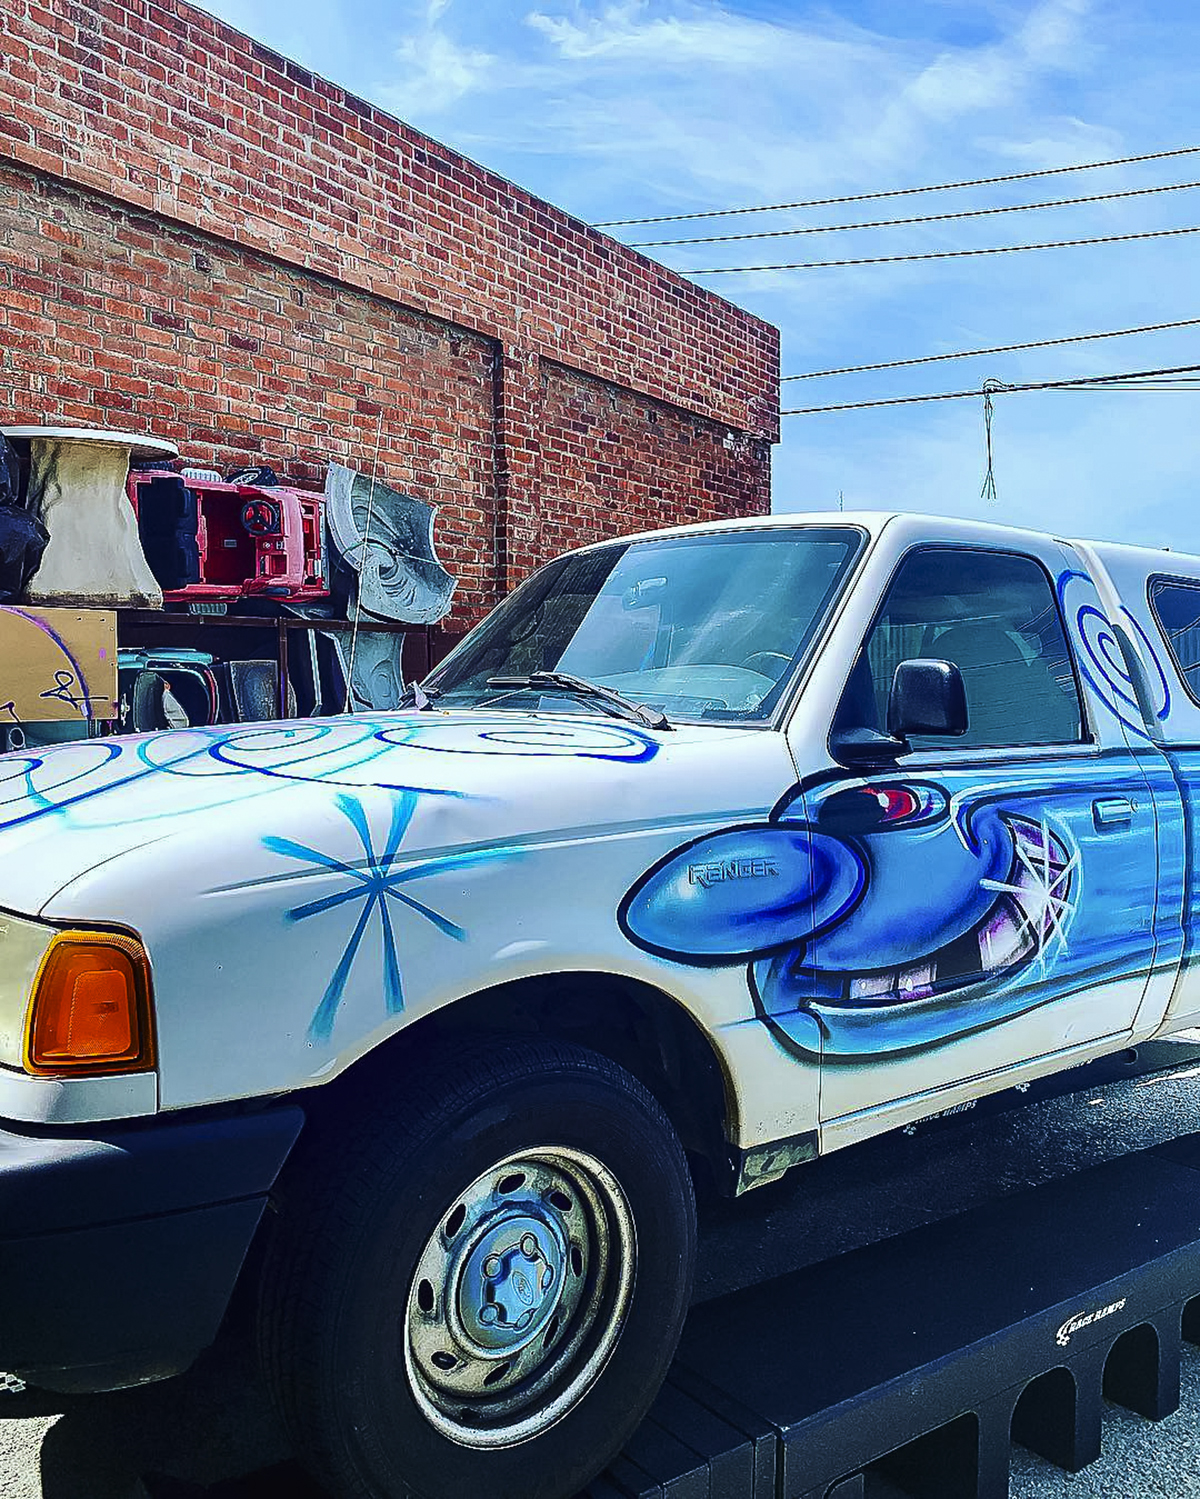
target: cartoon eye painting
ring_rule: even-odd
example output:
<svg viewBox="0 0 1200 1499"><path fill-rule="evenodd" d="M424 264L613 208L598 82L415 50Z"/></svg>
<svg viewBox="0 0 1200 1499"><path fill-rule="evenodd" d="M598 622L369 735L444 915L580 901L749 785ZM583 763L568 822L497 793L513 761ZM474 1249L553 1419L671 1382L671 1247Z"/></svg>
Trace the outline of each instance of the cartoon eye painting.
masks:
<svg viewBox="0 0 1200 1499"><path fill-rule="evenodd" d="M861 857L851 845L809 828L760 824L713 834L683 847L645 876L623 902L619 916L626 933L640 946L659 955L697 964L722 964L807 941L818 927L838 922L859 902L866 887L867 872Z"/></svg>

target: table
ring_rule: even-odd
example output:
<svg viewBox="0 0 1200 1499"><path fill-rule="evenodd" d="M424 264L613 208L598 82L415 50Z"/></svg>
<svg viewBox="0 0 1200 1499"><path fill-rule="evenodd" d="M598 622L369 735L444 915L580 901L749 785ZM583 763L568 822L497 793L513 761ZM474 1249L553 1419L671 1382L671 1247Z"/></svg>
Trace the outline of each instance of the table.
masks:
<svg viewBox="0 0 1200 1499"><path fill-rule="evenodd" d="M28 589L30 602L93 607L162 607L162 592L143 554L135 514L124 490L131 457L175 458L179 451L173 443L145 435L105 429L31 425L0 428L9 441L29 444L28 506L49 530L49 542Z"/></svg>

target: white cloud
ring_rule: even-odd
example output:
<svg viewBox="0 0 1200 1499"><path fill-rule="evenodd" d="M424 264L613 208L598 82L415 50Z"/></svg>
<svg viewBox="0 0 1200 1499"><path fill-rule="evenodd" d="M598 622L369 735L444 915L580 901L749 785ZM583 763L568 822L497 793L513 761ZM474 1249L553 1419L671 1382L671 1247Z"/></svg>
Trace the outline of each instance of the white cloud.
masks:
<svg viewBox="0 0 1200 1499"><path fill-rule="evenodd" d="M1006 104L1014 98L1020 86L1019 75L1011 60L996 52L966 55L943 54L921 73L906 92L907 100L919 110L936 120L948 121L963 113Z"/></svg>
<svg viewBox="0 0 1200 1499"><path fill-rule="evenodd" d="M839 44L817 32L740 15L716 5L696 3L676 6L667 14L661 5L651 6L650 0L619 0L591 13L577 7L574 17L531 11L525 24L543 36L565 61L603 60L675 70L705 66L723 73L776 72L799 61L807 72L818 66L823 55L842 50Z"/></svg>
<svg viewBox="0 0 1200 1499"><path fill-rule="evenodd" d="M1042 72L1078 66L1080 55L1081 22L1089 10L1088 0L1045 0L1034 7L1013 33L992 46L945 50L921 73L907 92L913 106L944 123L962 114L1014 104Z"/></svg>
<svg viewBox="0 0 1200 1499"><path fill-rule="evenodd" d="M1029 65L1036 67L1055 67L1076 71L1093 50L1086 43L1083 23L1092 9L1091 0L1044 0L1032 9L1016 34L1016 43Z"/></svg>
<svg viewBox="0 0 1200 1499"><path fill-rule="evenodd" d="M405 119L440 115L469 95L493 83L501 61L496 55L479 47L460 42L441 25L451 5L451 0L427 0L422 21L398 41L393 53L400 72L375 91L380 99Z"/></svg>

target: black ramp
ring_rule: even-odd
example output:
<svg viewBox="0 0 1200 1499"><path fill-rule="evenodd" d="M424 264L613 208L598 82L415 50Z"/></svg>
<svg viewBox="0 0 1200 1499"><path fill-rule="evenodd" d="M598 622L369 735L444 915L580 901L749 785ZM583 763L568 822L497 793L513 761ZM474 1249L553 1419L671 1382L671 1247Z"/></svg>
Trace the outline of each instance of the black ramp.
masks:
<svg viewBox="0 0 1200 1499"><path fill-rule="evenodd" d="M705 1486L701 1492L705 1499L742 1499L753 1492L755 1451L753 1439L668 1381L646 1421L673 1433L694 1456L696 1470L704 1474ZM772 1445L774 1433L769 1432Z"/></svg>
<svg viewBox="0 0 1200 1499"><path fill-rule="evenodd" d="M1153 1151L1129 1156L694 1308L685 1331L678 1364L749 1407L778 1431L782 1445L781 1499L813 1492L964 1416L972 1418L987 1401L1010 1390L1015 1401L1026 1382L1062 1364L1069 1371L1057 1392L1068 1427L1053 1455L1072 1469L1096 1456L1105 1356L1117 1338L1177 1302L1200 1289L1200 1143L1175 1142L1171 1159ZM960 1425L909 1457L917 1467L964 1469L959 1449L975 1451L967 1493L996 1491L995 1440ZM1167 1395L1145 1383L1151 1340L1145 1336L1110 1383L1109 1393L1165 1415L1170 1399L1172 1354L1152 1356ZM1038 1449L1054 1445L1029 1430ZM931 1491L949 1495L950 1481Z"/></svg>
<svg viewBox="0 0 1200 1499"><path fill-rule="evenodd" d="M1200 1170L1200 1134L1192 1134L1168 1141L1145 1153L1195 1170Z"/></svg>

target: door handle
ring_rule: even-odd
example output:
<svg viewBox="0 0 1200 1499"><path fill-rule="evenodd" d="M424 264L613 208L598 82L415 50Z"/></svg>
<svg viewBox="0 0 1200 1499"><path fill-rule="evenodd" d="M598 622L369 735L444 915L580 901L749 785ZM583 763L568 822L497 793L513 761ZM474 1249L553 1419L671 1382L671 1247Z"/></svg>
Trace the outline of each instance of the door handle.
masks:
<svg viewBox="0 0 1200 1499"><path fill-rule="evenodd" d="M1131 825L1135 805L1129 798L1106 798L1093 801L1093 816L1095 825L1098 831Z"/></svg>

